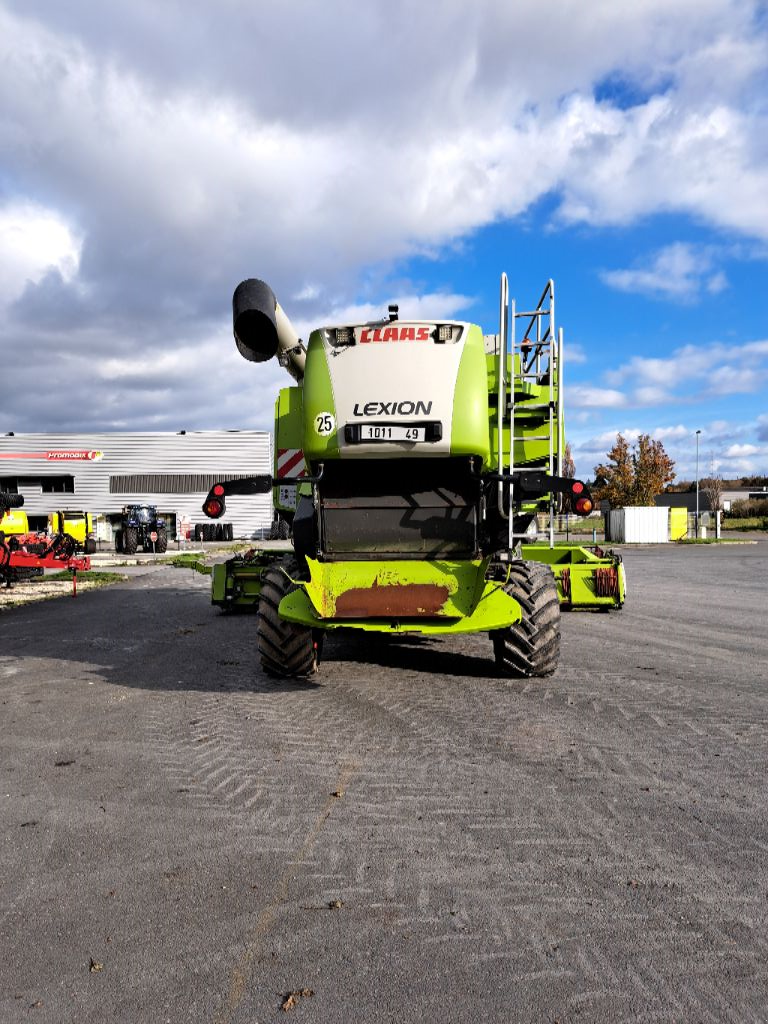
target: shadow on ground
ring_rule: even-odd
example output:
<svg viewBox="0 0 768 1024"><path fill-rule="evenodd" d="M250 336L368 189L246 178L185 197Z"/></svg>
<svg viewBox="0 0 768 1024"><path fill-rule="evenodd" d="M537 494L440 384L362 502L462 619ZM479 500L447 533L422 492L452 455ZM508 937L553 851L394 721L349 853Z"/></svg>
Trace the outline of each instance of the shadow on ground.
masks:
<svg viewBox="0 0 768 1024"><path fill-rule="evenodd" d="M247 689L252 692L318 690L340 670L350 674L375 667L434 676L461 675L476 679L497 679L490 642L487 637L428 638L415 635L383 635L346 630L332 631L325 640L320 671L312 681L273 680L261 670L256 643L256 615L225 615L210 605L207 581L180 586L171 570L160 571L101 590L11 609L0 615L0 645L4 656L61 660L85 666L112 684L149 690L215 692Z"/></svg>

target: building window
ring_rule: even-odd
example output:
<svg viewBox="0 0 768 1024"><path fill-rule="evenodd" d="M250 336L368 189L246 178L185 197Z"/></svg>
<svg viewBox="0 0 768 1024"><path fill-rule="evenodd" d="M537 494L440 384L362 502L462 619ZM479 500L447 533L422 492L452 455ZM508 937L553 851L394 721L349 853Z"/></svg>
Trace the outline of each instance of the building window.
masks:
<svg viewBox="0 0 768 1024"><path fill-rule="evenodd" d="M59 475L55 476L44 476L32 478L0 478L0 490L15 494L26 489L30 490L39 488L43 494L62 493L74 493L74 477L70 475Z"/></svg>
<svg viewBox="0 0 768 1024"><path fill-rule="evenodd" d="M208 493L214 483L246 478L252 474L134 474L119 476L109 476L109 490L111 494L183 494Z"/></svg>
<svg viewBox="0 0 768 1024"><path fill-rule="evenodd" d="M39 481L43 493L74 493L74 477L70 475L64 475L60 476L54 476L42 477Z"/></svg>

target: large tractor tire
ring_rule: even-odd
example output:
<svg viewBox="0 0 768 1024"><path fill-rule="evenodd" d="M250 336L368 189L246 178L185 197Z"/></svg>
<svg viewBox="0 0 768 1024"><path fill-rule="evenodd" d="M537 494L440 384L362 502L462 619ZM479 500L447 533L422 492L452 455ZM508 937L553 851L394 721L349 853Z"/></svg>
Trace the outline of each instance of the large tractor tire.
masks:
<svg viewBox="0 0 768 1024"><path fill-rule="evenodd" d="M115 534L115 549L116 553L123 553L123 530L117 530Z"/></svg>
<svg viewBox="0 0 768 1024"><path fill-rule="evenodd" d="M157 540L155 543L155 551L161 554L167 552L168 537L166 528L158 528L157 533Z"/></svg>
<svg viewBox="0 0 768 1024"><path fill-rule="evenodd" d="M493 631L490 635L493 642L496 665L502 674L520 678L543 677L553 674L558 665L560 648L560 608L555 578L550 568L542 563L530 561L515 561L510 564L508 578L504 586L505 591L519 603L523 614L521 621L505 629Z"/></svg>
<svg viewBox="0 0 768 1024"><path fill-rule="evenodd" d="M258 646L262 668L271 676L294 678L305 678L314 674L318 668L319 648L315 645L312 629L280 619L278 609L281 599L298 588L285 574L279 566L273 566L264 571L262 578L262 587L259 600L258 633ZM287 573L295 578L299 571L296 562L292 561L284 565Z"/></svg>
<svg viewBox="0 0 768 1024"><path fill-rule="evenodd" d="M123 552L127 554L135 554L138 548L138 530L134 527L126 527L123 532Z"/></svg>

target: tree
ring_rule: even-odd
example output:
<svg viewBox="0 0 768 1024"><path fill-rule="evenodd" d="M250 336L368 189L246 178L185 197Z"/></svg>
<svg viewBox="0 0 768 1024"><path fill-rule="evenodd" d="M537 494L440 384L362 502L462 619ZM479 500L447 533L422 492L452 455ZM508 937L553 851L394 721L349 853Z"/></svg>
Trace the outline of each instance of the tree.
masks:
<svg viewBox="0 0 768 1024"><path fill-rule="evenodd" d="M707 497L711 511L715 512L722 510L722 503L723 481L721 476L713 476L700 481L700 491Z"/></svg>
<svg viewBox="0 0 768 1024"><path fill-rule="evenodd" d="M575 464L570 443L566 442L563 455L562 469L562 473L565 478L571 479L575 479Z"/></svg>
<svg viewBox="0 0 768 1024"><path fill-rule="evenodd" d="M563 454L562 465L562 475L567 479L571 480L575 478L575 464L570 443L566 442ZM571 492L562 495L561 513L565 514L569 514L574 511Z"/></svg>
<svg viewBox="0 0 768 1024"><path fill-rule="evenodd" d="M597 500L607 500L613 508L631 505L653 505L655 496L661 492L666 484L675 479L674 464L667 454L662 443L654 440L647 434L641 434L632 448L622 434L618 434L615 444L607 454L608 462L595 467L595 478L594 495Z"/></svg>

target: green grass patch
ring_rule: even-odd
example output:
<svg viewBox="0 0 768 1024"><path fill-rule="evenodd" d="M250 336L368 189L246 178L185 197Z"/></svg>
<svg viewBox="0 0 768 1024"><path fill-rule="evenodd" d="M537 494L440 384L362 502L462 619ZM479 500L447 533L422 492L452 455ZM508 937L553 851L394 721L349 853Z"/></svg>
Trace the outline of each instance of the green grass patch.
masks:
<svg viewBox="0 0 768 1024"><path fill-rule="evenodd" d="M748 518L726 518L722 520L721 529L732 531L743 531L768 530L768 518L764 517L752 517Z"/></svg>
<svg viewBox="0 0 768 1024"><path fill-rule="evenodd" d="M209 576L212 572L212 567L208 565L200 558L199 554L193 553L182 553L166 561L167 564L173 567L191 569Z"/></svg>
<svg viewBox="0 0 768 1024"><path fill-rule="evenodd" d="M99 586L103 586L122 581L126 579L125 575L112 572L88 570L78 572L77 577L79 583L87 582L92 585ZM49 574L40 578L47 582L72 579L72 572L67 570L63 570L58 572Z"/></svg>

